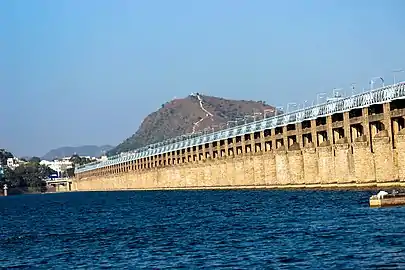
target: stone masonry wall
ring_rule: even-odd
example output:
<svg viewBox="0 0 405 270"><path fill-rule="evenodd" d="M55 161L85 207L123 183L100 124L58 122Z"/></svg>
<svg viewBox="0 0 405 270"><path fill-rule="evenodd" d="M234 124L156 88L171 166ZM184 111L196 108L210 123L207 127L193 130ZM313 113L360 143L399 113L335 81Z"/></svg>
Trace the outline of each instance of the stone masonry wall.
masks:
<svg viewBox="0 0 405 270"><path fill-rule="evenodd" d="M276 188L291 187L295 185L322 186L326 187L332 184L336 186L360 186L366 183L370 185L382 182L389 182L393 185L399 184L399 180L405 182L405 135L399 135L397 148L398 154L398 166L394 166L393 157L393 151L387 151L387 137L377 138L374 143L375 153L367 152L365 142L357 142L354 146L354 153L352 154L347 144L338 144L334 146L328 146L288 151L284 149L259 153L249 153L234 157L226 157L218 159L207 160L161 168L146 169L138 172L134 171L102 177L96 176L73 181L72 189L80 191L92 190L96 191L113 190L142 189L193 188L224 188L261 187ZM354 172L350 168L350 160L354 160Z"/></svg>
<svg viewBox="0 0 405 270"><path fill-rule="evenodd" d="M320 124L312 119L310 127L297 124L295 131L284 127L281 134L274 131L246 136L232 139L232 144L227 140L198 149L188 149L182 153L175 152L162 156L149 158L102 169L97 172L88 172L80 174L73 180L71 190L86 191L150 189L240 188L279 188L393 186L405 185L405 126L404 121L405 109L392 109L387 104L383 104L383 113L370 115L367 108L362 108L362 117L350 116L348 111L344 113L342 118L327 117L326 124Z"/></svg>

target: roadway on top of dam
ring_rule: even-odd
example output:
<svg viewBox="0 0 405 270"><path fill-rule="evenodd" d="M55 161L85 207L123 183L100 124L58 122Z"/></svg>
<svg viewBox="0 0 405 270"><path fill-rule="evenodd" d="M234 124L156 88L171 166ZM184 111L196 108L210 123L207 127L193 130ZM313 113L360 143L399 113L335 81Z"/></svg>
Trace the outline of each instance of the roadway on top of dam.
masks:
<svg viewBox="0 0 405 270"><path fill-rule="evenodd" d="M405 82L395 84L386 86L351 96L333 100L291 112L288 112L248 123L207 134L196 134L184 135L171 139L144 147L131 152L123 153L109 158L105 161L84 165L75 169L75 174L122 163L169 152L175 151L216 141L252 133L284 126L331 115L345 112L356 109L367 107L371 105L384 103L399 99L405 99Z"/></svg>

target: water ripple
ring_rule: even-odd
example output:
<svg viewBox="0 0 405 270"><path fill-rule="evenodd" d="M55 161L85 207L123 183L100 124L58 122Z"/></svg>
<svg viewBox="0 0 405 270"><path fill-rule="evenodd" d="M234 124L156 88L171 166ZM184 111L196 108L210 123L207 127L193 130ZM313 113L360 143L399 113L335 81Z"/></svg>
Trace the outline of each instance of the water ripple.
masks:
<svg viewBox="0 0 405 270"><path fill-rule="evenodd" d="M0 221L0 266L7 268L73 269L84 268L123 268L172 269L187 268L254 269L270 268L279 269L390 269L405 268L405 208L397 207L378 209L369 209L367 201L372 192L282 191L223 191L115 192L74 193L0 197L0 209L2 217Z"/></svg>

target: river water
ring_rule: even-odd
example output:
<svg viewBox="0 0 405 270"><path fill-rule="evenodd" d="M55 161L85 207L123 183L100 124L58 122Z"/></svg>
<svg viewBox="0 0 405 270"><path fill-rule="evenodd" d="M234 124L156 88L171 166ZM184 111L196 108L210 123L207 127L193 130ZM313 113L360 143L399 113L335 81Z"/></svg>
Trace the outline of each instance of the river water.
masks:
<svg viewBox="0 0 405 270"><path fill-rule="evenodd" d="M168 269L194 269L205 268L228 269L405 269L405 207L397 207L373 209L368 207L368 199L372 192L346 191L223 191L149 191L127 192L88 192L0 197L0 267L58 269L104 268L115 269Z"/></svg>

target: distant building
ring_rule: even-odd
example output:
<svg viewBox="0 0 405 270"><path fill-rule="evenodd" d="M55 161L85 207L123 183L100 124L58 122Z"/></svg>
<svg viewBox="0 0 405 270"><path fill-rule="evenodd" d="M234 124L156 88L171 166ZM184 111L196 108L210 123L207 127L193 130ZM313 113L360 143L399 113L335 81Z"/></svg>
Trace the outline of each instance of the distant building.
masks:
<svg viewBox="0 0 405 270"><path fill-rule="evenodd" d="M70 161L70 157L66 157L66 158L50 161L43 160L39 163L42 165L47 166L51 169L57 172L58 176L58 177L62 177L63 173L67 171L66 170L71 168L73 167L73 163Z"/></svg>
<svg viewBox="0 0 405 270"><path fill-rule="evenodd" d="M107 161L108 159L108 158L105 154L104 156L100 156L102 157L95 159L98 161L102 162L103 161Z"/></svg>
<svg viewBox="0 0 405 270"><path fill-rule="evenodd" d="M21 165L19 164L23 162L18 159L19 158L13 157L15 158L9 158L8 157L6 166L13 170Z"/></svg>
<svg viewBox="0 0 405 270"><path fill-rule="evenodd" d="M68 169L73 168L73 162L70 161L72 157L64 157L62 158L53 160L53 161L42 160L39 164L47 166L58 173L58 177L62 177L67 170ZM80 156L80 158L84 158L88 159L92 161L103 161L108 160L107 156L102 156L99 158L88 156Z"/></svg>

